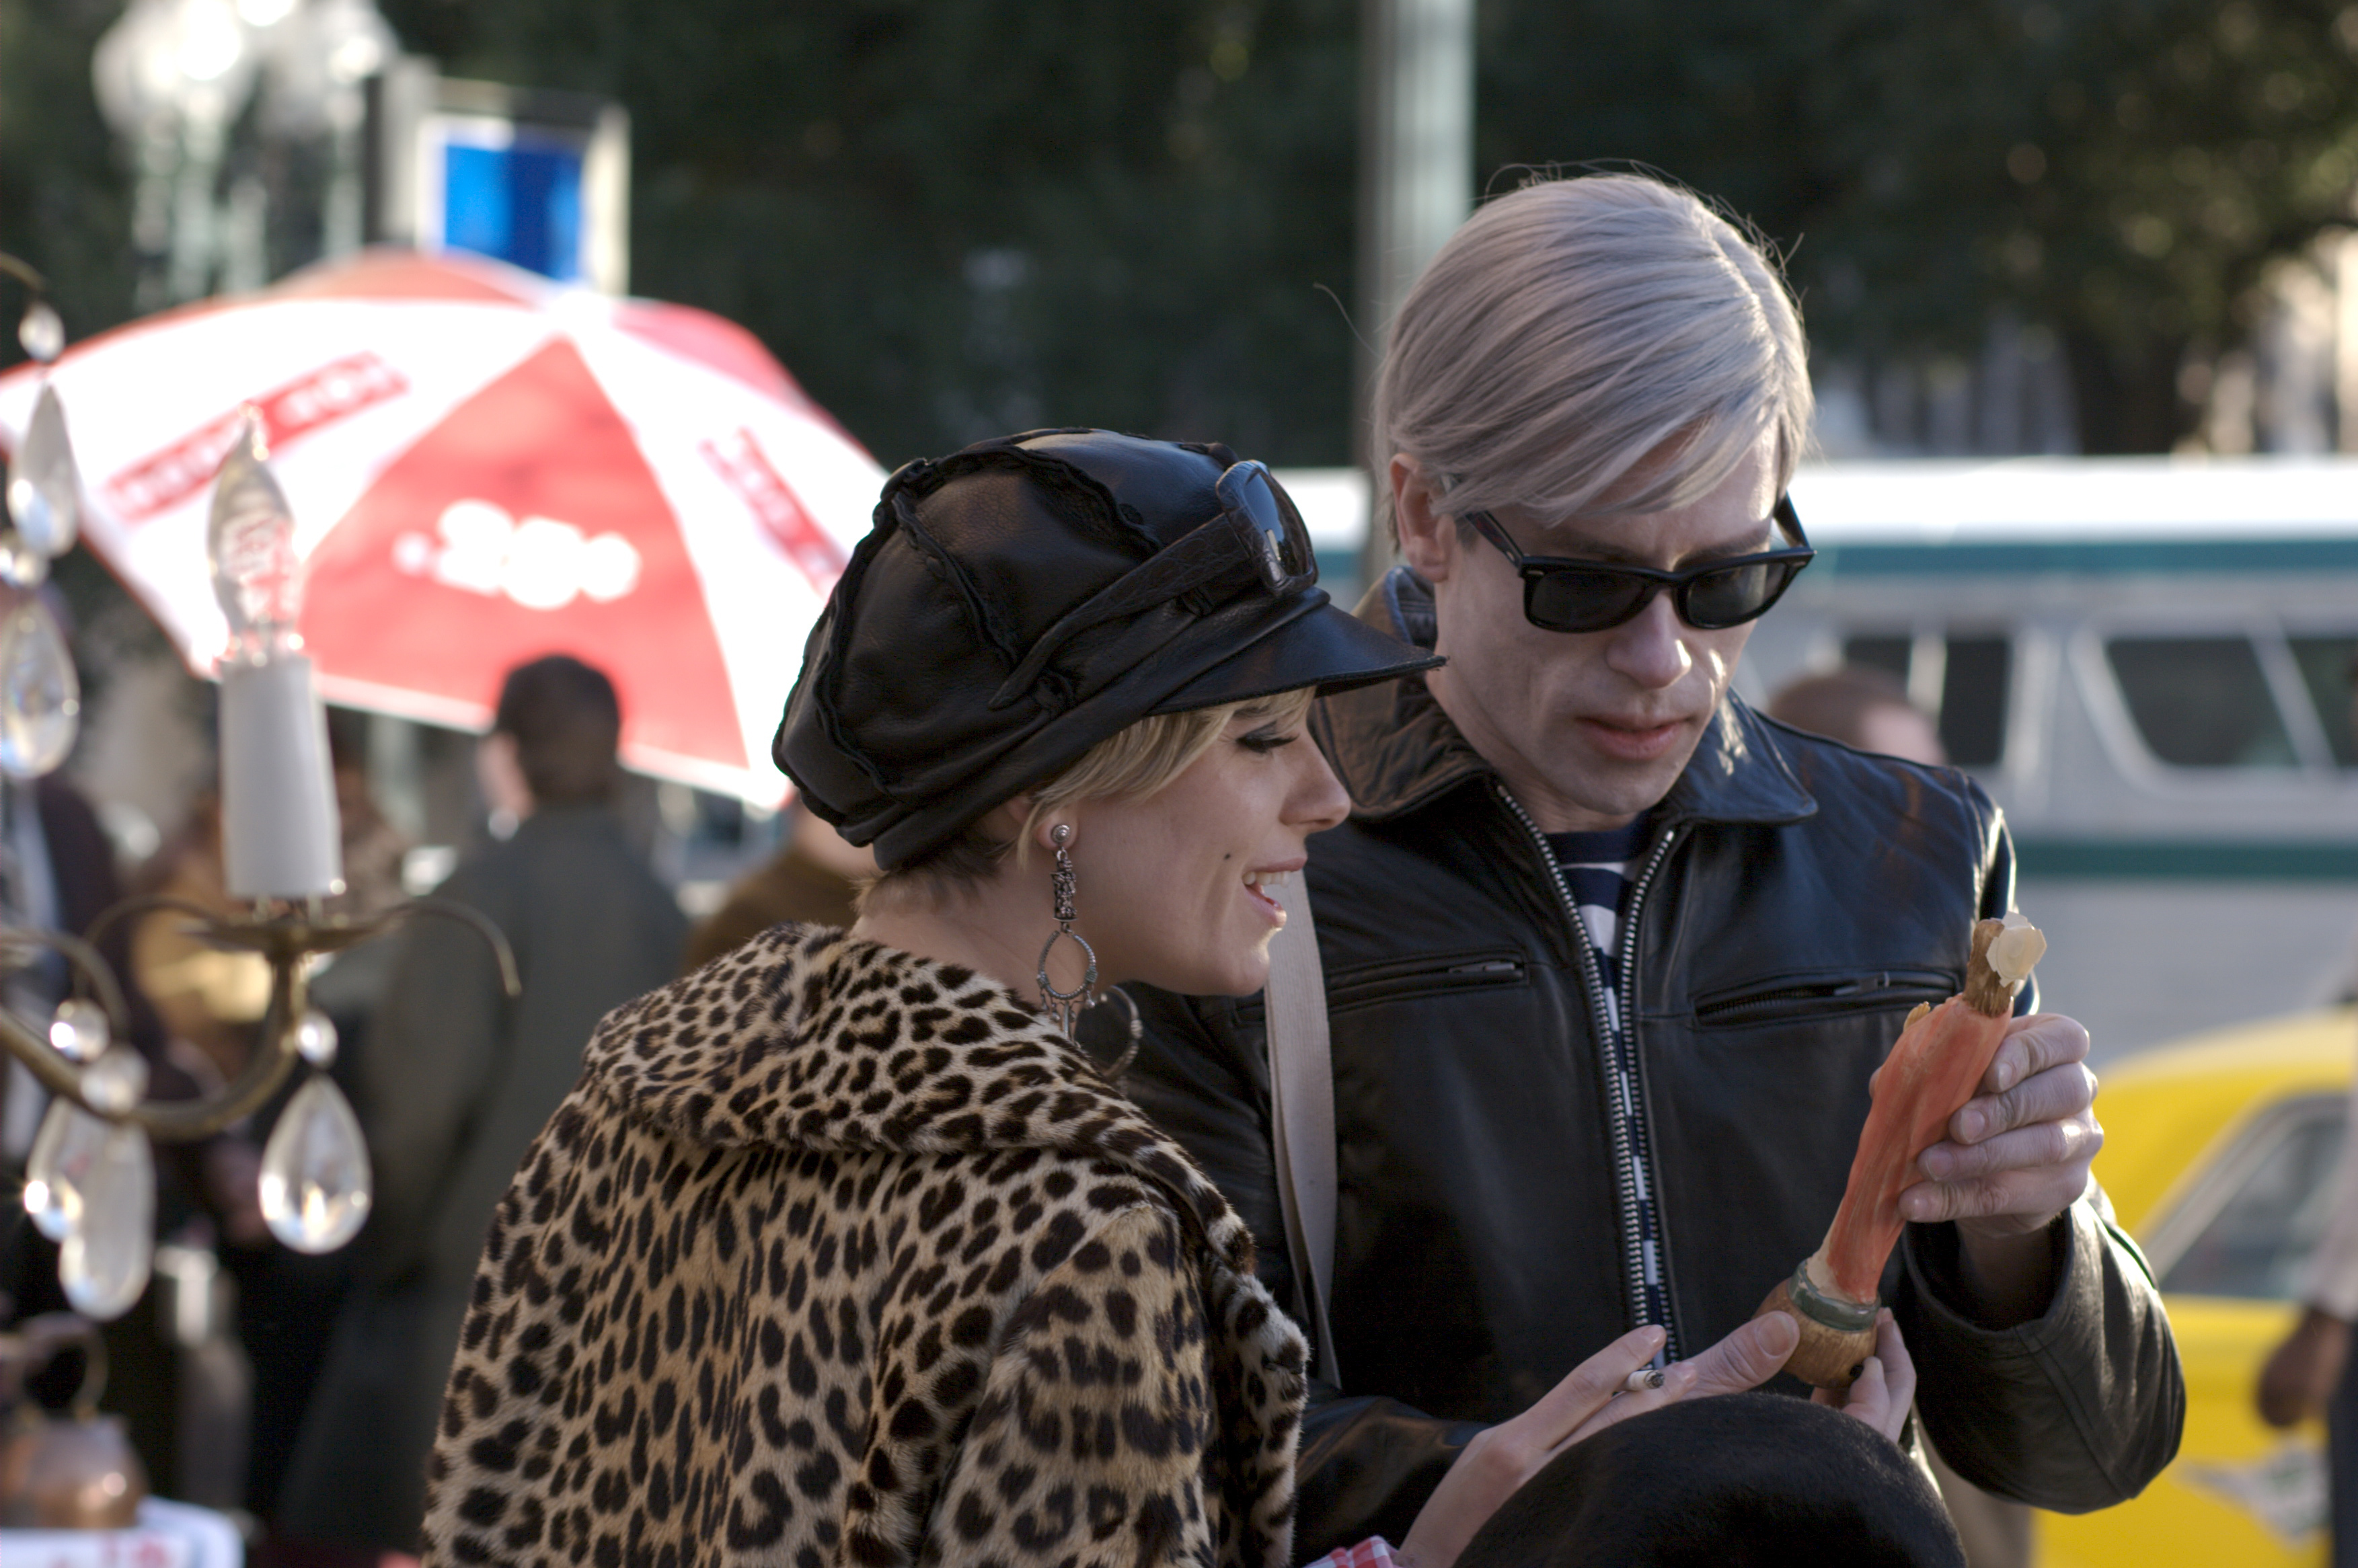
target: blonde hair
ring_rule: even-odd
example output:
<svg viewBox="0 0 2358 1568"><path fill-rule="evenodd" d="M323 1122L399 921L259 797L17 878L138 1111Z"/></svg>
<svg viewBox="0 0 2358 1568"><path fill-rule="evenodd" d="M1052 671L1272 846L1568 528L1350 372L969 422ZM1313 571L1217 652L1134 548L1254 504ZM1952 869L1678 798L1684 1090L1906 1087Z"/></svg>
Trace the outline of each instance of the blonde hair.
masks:
<svg viewBox="0 0 2358 1568"><path fill-rule="evenodd" d="M1775 433L1780 492L1807 444L1813 407L1801 321L1778 267L1761 246L1692 192L1639 175L1602 175L1536 181L1484 205L1444 244L1403 300L1390 330L1371 410L1378 468L1397 453L1412 458L1455 514L1520 504L1550 519L1599 512L1642 513L1693 501L1719 485L1766 432ZM1673 457L1603 509L1598 498L1666 444Z"/></svg>
<svg viewBox="0 0 2358 1568"><path fill-rule="evenodd" d="M1025 864L1038 826L1062 809L1087 799L1149 797L1168 786L1213 747L1230 722L1240 718L1292 724L1305 715L1315 688L1303 687L1263 697L1172 714L1148 715L1094 745L1076 761L1028 792L1032 803L1020 834L1011 841L998 838L978 821L947 843L920 858L865 882L860 890L860 908L864 914L877 899L938 896L990 880L1011 854L1019 867Z"/></svg>

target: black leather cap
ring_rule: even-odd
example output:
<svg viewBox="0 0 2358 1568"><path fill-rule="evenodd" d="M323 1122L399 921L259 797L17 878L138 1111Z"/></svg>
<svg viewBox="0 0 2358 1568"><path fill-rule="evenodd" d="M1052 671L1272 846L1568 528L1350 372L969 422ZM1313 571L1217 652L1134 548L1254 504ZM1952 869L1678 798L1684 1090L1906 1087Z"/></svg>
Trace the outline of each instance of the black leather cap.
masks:
<svg viewBox="0 0 2358 1568"><path fill-rule="evenodd" d="M1335 608L1314 578L1275 592L1248 568L1173 593L1152 593L1124 612L1073 631L1057 623L1119 581L1151 587L1154 557L1223 516L1216 484L1236 460L1224 447L1165 442L1071 428L993 439L895 472L806 646L805 663L773 743L773 758L815 811L891 870L947 842L982 814L1078 760L1090 747L1149 714L1185 711L1311 686L1331 691L1431 668L1442 661Z"/></svg>

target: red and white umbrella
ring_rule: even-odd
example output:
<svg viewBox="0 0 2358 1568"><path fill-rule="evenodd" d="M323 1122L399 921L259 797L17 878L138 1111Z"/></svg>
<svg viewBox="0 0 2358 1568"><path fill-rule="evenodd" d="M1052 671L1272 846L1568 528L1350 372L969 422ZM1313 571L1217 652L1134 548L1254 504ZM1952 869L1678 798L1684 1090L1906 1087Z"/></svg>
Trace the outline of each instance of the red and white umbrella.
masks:
<svg viewBox="0 0 2358 1568"><path fill-rule="evenodd" d="M639 770L773 804L786 790L767 752L810 625L855 541L866 532L882 471L748 332L687 307L598 296L478 258L380 251L306 270L263 292L188 307L88 340L50 367L83 475L85 536L168 631L193 669L209 674L229 635L205 563L205 527L211 481L244 407L255 408L297 520L308 578L301 630L329 700L441 724L484 729L503 671L551 651L580 655L613 676L624 707L623 756ZM28 365L0 378L0 440L14 449L31 416L38 370Z"/></svg>

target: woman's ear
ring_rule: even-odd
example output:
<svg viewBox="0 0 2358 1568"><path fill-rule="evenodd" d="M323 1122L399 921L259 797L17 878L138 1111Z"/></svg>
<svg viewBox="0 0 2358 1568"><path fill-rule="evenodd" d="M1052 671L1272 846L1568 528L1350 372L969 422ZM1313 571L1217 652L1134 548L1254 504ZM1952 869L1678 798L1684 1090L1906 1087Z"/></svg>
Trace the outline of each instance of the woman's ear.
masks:
<svg viewBox="0 0 2358 1568"><path fill-rule="evenodd" d="M1401 557L1421 577L1434 584L1448 580L1458 556L1459 540L1455 518L1441 509L1441 500L1426 479L1417 460L1405 454L1394 454L1388 470Z"/></svg>
<svg viewBox="0 0 2358 1568"><path fill-rule="evenodd" d="M1057 833L1060 828L1066 829L1061 846L1069 852L1079 838L1079 829L1075 812L1069 806L1042 814L1032 828L1033 849L1051 856L1059 846ZM1028 817L1031 808L1028 800L1025 811Z"/></svg>

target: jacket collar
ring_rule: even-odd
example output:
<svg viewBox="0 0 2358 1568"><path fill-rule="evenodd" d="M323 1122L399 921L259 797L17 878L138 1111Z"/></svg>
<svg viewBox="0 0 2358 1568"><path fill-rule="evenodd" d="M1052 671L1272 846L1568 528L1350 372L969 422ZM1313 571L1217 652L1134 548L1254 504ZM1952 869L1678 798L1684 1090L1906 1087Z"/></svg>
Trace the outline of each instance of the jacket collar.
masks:
<svg viewBox="0 0 2358 1568"><path fill-rule="evenodd" d="M1471 782L1497 778L1497 772L1459 732L1419 676L1327 697L1318 707L1319 738L1353 800L1355 818L1378 822L1412 812ZM1658 825L1700 822L1782 824L1813 816L1817 806L1768 726L1731 691L1725 699L1692 758L1656 813ZM1389 571L1360 602L1360 618L1420 647L1433 649L1438 640L1432 587L1403 565Z"/></svg>
<svg viewBox="0 0 2358 1568"><path fill-rule="evenodd" d="M1184 1152L1109 1083L1094 1061L1007 990L970 970L903 953L831 928L788 925L773 927L726 958L620 1008L601 1023L585 1055L585 1074L633 1113L690 1142L717 1149L764 1145L801 1152L933 1156L1037 1148L1106 1159L1163 1186L1199 1227L1216 1255L1241 1273L1253 1268L1253 1242L1242 1222Z"/></svg>

